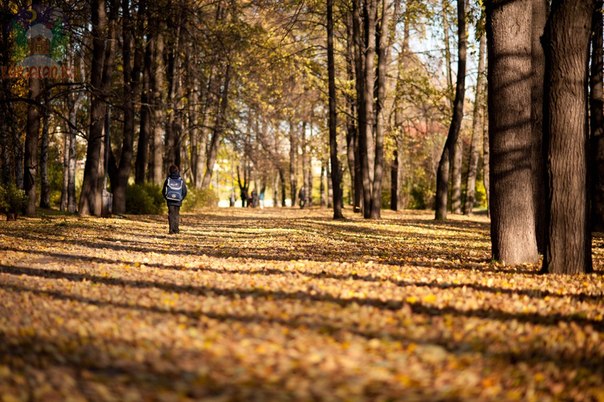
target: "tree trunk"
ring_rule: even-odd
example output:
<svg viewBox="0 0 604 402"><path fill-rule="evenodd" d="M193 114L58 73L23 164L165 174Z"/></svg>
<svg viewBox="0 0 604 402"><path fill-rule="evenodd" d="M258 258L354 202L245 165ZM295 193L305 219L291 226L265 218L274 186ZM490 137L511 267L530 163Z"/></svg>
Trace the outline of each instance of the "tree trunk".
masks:
<svg viewBox="0 0 604 402"><path fill-rule="evenodd" d="M461 214L461 206L462 202L461 197L462 168L463 150L463 143L462 139L459 135L454 148L454 154L452 158L451 175L452 175L451 186L451 212L455 214Z"/></svg>
<svg viewBox="0 0 604 402"><path fill-rule="evenodd" d="M206 170L203 178L202 185L203 189L208 188L211 180L218 152L218 147L223 135L228 105L229 86L231 77L231 64L229 63L226 68L224 80L222 88L220 103L220 108L215 119L215 123L210 142L206 165Z"/></svg>
<svg viewBox="0 0 604 402"><path fill-rule="evenodd" d="M482 126L483 148L483 183L485 188L485 192L487 205L487 216L491 217L490 216L490 159L489 138L488 119L488 106L486 103L482 105L483 111Z"/></svg>
<svg viewBox="0 0 604 402"><path fill-rule="evenodd" d="M392 211L398 211L398 190L399 192L398 183L398 175L399 161L398 150L394 150L393 155L393 161L391 167L391 182L390 207Z"/></svg>
<svg viewBox="0 0 604 402"><path fill-rule="evenodd" d="M551 13L547 24L544 45L546 65L545 76L545 92L544 127L547 155L547 197L548 219L546 249L543 264L544 272L569 274L588 273L592 271L591 236L589 224L589 202L587 182L587 145L588 135L587 96L589 45L592 15L596 4L595 0L588 0L577 2L554 0L551 6Z"/></svg>
<svg viewBox="0 0 604 402"><path fill-rule="evenodd" d="M472 136L470 152L470 159L468 169L468 173L466 185L466 197L464 211L464 215L472 215L472 211L474 206L475 200L476 180L478 168L479 154L479 142L482 136L480 130L482 130L481 118L485 118L485 116L481 116L481 112L483 103L483 92L485 68L486 36L484 33L480 39L478 58L478 67L474 105L472 127Z"/></svg>
<svg viewBox="0 0 604 402"><path fill-rule="evenodd" d="M151 152L149 174L150 172L152 184L160 185L164 182L163 163L164 157L163 146L163 139L165 132L165 108L163 92L164 92L164 76L165 72L164 61L164 53L165 47L163 30L164 24L160 21L158 31L155 37L155 42L153 60L153 78L151 81L151 87L153 103L153 133L151 145Z"/></svg>
<svg viewBox="0 0 604 402"><path fill-rule="evenodd" d="M454 98L453 79L451 55L451 49L449 33L450 27L449 22L448 9L451 3L449 0L442 0L442 16L443 28L444 40L445 64L445 69L447 85L446 97L447 97L449 105L452 110L454 107Z"/></svg>
<svg viewBox="0 0 604 402"><path fill-rule="evenodd" d="M130 0L122 0L123 20L123 42L122 47L124 91L122 95L124 115L123 132L123 136L119 166L117 166L117 173L111 180L113 196L113 213L122 214L126 213L126 191L130 175L133 155L133 145L135 133L135 118L136 112L134 99L139 92L140 75L143 55L139 41L135 40L130 13ZM131 61L130 53L134 49L134 59ZM140 6L145 7L144 2L141 2ZM143 26L139 22L139 29Z"/></svg>
<svg viewBox="0 0 604 402"><path fill-rule="evenodd" d="M453 112L452 118L447 137L439 163L437 173L437 189L436 193L435 220L445 220L447 216L447 202L449 186L449 166L454 157L456 143L457 143L463 117L463 108L465 94L466 50L467 40L465 18L465 0L458 2L458 56L457 79Z"/></svg>
<svg viewBox="0 0 604 402"><path fill-rule="evenodd" d="M375 113L374 103L375 79L376 34L377 0L364 0L363 18L365 38L364 56L364 79L362 103L364 104L364 122L365 126L364 135L364 141L362 165L363 175L363 212L364 218L372 218L372 201L373 197L372 193L375 173L375 146L374 135Z"/></svg>
<svg viewBox="0 0 604 402"><path fill-rule="evenodd" d="M361 188L362 182L358 180L358 174L359 161L356 156L358 145L358 127L355 118L357 111L356 106L356 97L353 95L346 96L347 105L346 128L346 139L348 168L350 173L352 197L353 212L359 212L361 209ZM355 82L355 73L354 69L355 55L355 49L353 33L353 22L352 15L348 14L347 35L347 50L346 55L347 79L351 82Z"/></svg>
<svg viewBox="0 0 604 402"><path fill-rule="evenodd" d="M501 3L492 1L487 2L488 76L488 90L490 169L491 235L493 258L507 264L535 263L538 258L535 229L535 214L533 196L531 109L531 13L529 12L532 0L518 0L514 2Z"/></svg>
<svg viewBox="0 0 604 402"><path fill-rule="evenodd" d="M371 195L372 195L370 217L378 220L381 216L382 188L384 164L384 154L385 108L387 77L387 70L389 65L390 53L390 19L392 12L392 3L388 0L381 0L382 10L381 21L379 25L379 39L377 52L378 56L377 75L377 95L376 110L375 133L375 153L374 170Z"/></svg>
<svg viewBox="0 0 604 402"><path fill-rule="evenodd" d="M37 104L28 104L27 109L26 131L24 161L24 177L23 182L24 188L27 198L27 202L25 210L25 214L29 216L35 215L37 198L36 191L36 181L38 169L38 139L40 131L40 124L41 114L39 108L40 97L42 92L42 78L29 78L29 99Z"/></svg>
<svg viewBox="0 0 604 402"><path fill-rule="evenodd" d="M45 209L50 209L50 186L48 168L49 131L49 102L46 95L45 97L44 104L44 110L42 114L42 131L40 155L40 175L41 187L40 208Z"/></svg>
<svg viewBox="0 0 604 402"><path fill-rule="evenodd" d="M531 157L533 165L533 196L535 212L535 226L538 251L542 254L545 250L546 211L545 202L545 182L544 169L545 165L543 151L543 93L545 66L544 54L541 39L544 33L548 10L547 0L532 0L532 34L531 59L532 63L531 88L531 116L533 147L533 153Z"/></svg>
<svg viewBox="0 0 604 402"><path fill-rule="evenodd" d="M86 158L83 181L78 209L81 216L94 215L100 217L102 204L101 195L99 188L99 181L102 177L100 166L102 159L101 150L102 150L106 105L102 91L102 87L106 53L106 47L112 46L108 43L109 35L108 21L106 13L105 0L93 0L91 5L92 15L93 44L90 79L92 90L90 105L90 123Z"/></svg>
<svg viewBox="0 0 604 402"><path fill-rule="evenodd" d="M155 44L155 35L152 31L149 35L145 48L142 73L142 85L140 115L140 125L136 159L135 162L135 183L140 185L146 181L149 158L148 158L151 134L152 126L152 106L151 104L153 96L151 87L153 55Z"/></svg>
<svg viewBox="0 0 604 402"><path fill-rule="evenodd" d="M593 173L592 182L592 195L593 199L592 208L592 212L594 227L600 230L604 229L604 101L603 78L603 66L604 62L603 51L603 17L602 13L603 2L600 0L597 3L597 8L593 15L592 28L592 52L590 86L590 116L592 161L593 167L589 170Z"/></svg>
<svg viewBox="0 0 604 402"><path fill-rule="evenodd" d="M331 185L333 193L333 219L343 219L342 208L342 203L341 171L338 156L337 133L337 116L335 70L334 47L334 33L333 6L334 0L327 0L327 32L328 84L329 106L329 134L331 174ZM320 182L323 184L323 177Z"/></svg>
<svg viewBox="0 0 604 402"><path fill-rule="evenodd" d="M290 186L291 206L294 207L297 203L297 177L296 173L297 153L298 155L296 132L295 134L294 126L292 121L290 121L289 126L289 138L290 142L289 159L289 176Z"/></svg>
<svg viewBox="0 0 604 402"><path fill-rule="evenodd" d="M366 172L365 154L367 153L367 119L366 104L364 100L365 86L365 43L363 31L363 20L361 16L362 6L362 0L352 0L353 17L352 19L355 60L355 84L357 107L356 105L357 121L357 138L355 152L355 190L355 199L354 204L355 212L360 212L365 210L371 206L367 205L363 205L365 202L365 187L364 179Z"/></svg>

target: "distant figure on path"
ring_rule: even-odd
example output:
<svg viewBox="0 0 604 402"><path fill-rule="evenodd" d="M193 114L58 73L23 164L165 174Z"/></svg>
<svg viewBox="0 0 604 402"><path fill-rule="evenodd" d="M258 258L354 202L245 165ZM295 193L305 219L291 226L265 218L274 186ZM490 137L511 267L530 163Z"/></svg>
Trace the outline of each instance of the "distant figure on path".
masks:
<svg viewBox="0 0 604 402"><path fill-rule="evenodd" d="M305 206L307 201L306 197L306 190L304 186L302 186L299 191L298 197L299 199L299 205L302 210Z"/></svg>
<svg viewBox="0 0 604 402"><path fill-rule="evenodd" d="M265 194L265 190L264 188L260 191L259 198L259 203L260 209L263 209L264 207L264 200Z"/></svg>
<svg viewBox="0 0 604 402"><path fill-rule="evenodd" d="M169 174L164 183L163 189L162 193L167 202L168 210L169 234L175 234L179 233L179 211L183 201L187 194L187 190L186 185L179 172L179 168L175 165L171 165L169 169Z"/></svg>
<svg viewBox="0 0 604 402"><path fill-rule="evenodd" d="M229 203L230 207L234 207L235 206L236 198L234 190L233 190L230 195L229 199Z"/></svg>

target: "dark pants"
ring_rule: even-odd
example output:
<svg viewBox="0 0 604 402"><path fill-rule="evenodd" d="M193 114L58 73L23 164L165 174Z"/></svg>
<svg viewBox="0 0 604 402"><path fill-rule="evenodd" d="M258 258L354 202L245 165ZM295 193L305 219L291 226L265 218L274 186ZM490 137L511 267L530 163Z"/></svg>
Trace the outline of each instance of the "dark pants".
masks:
<svg viewBox="0 0 604 402"><path fill-rule="evenodd" d="M180 206L168 205L168 213L169 229L169 233L171 234L175 233L179 233L179 214Z"/></svg>

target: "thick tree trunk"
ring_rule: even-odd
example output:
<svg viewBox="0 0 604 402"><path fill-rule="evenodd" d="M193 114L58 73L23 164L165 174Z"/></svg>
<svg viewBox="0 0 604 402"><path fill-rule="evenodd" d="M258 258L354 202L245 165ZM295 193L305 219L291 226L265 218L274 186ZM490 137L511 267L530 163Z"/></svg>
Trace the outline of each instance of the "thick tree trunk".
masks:
<svg viewBox="0 0 604 402"><path fill-rule="evenodd" d="M589 170L593 173L592 182L593 199L592 206L592 212L594 227L600 230L604 229L604 100L603 77L603 66L604 62L603 51L603 1L599 0L593 16L592 25L592 50L590 84L590 119L592 158L593 167Z"/></svg>
<svg viewBox="0 0 604 402"><path fill-rule="evenodd" d="M102 149L106 107L102 90L103 77L106 53L106 47L112 45L108 43L108 21L105 6L105 0L93 0L91 6L92 16L93 43L90 80L92 88L90 107L90 123L84 175L79 204L79 214L83 216L91 215L100 216L102 204L101 195L99 188L99 180L103 178L100 166L102 162Z"/></svg>
<svg viewBox="0 0 604 402"><path fill-rule="evenodd" d="M457 143L463 117L463 111L465 92L466 54L467 37L465 19L465 4L466 0L458 1L458 56L457 79L453 112L452 118L447 137L438 167L437 174L437 189L436 193L435 220L445 220L447 216L447 202L449 186L449 171L450 163L454 157L456 143Z"/></svg>
<svg viewBox="0 0 604 402"><path fill-rule="evenodd" d="M532 0L518 0L513 2L502 3L491 1L487 3L488 72L489 146L491 155L490 166L491 237L493 258L508 264L535 263L538 258L535 228L535 213L533 199L533 189L531 111L531 13L529 12Z"/></svg>
<svg viewBox="0 0 604 402"><path fill-rule="evenodd" d="M332 191L333 191L333 219L343 219L342 208L342 203L341 171L338 156L337 133L337 116L335 70L334 51L334 36L333 6L334 0L327 0L327 36L328 58L328 84L329 106L329 136ZM320 182L323 184L323 177Z"/></svg>
<svg viewBox="0 0 604 402"><path fill-rule="evenodd" d="M547 0L532 0L532 43L531 52L532 56L531 97L531 113L533 152L531 159L533 164L533 194L535 213L535 220L538 252L544 253L545 249L546 226L545 187L543 140L543 93L545 66L543 47L541 41L544 31L547 18L548 7Z"/></svg>
<svg viewBox="0 0 604 402"><path fill-rule="evenodd" d="M478 58L478 67L474 105L472 127L472 136L470 152L470 159L468 169L468 173L466 185L466 197L464 211L464 215L471 215L475 201L476 179L478 170L479 152L479 143L482 136L482 128L481 119L486 117L481 115L483 100L483 92L485 68L486 38L484 34L480 38Z"/></svg>
<svg viewBox="0 0 604 402"><path fill-rule="evenodd" d="M545 92L544 127L547 155L547 195L548 219L546 249L543 264L544 272L571 274L592 272L591 235L589 224L589 202L587 180L587 143L588 139L587 96L589 44L592 16L596 4L595 0L586 0L578 2L554 0L551 7L551 12L546 28L544 43L546 65L545 76Z"/></svg>
<svg viewBox="0 0 604 402"><path fill-rule="evenodd" d="M123 132L123 136L119 166L117 166L117 173L111 180L113 196L113 213L122 214L126 212L126 191L130 175L133 155L134 151L133 147L135 132L135 119L136 113L134 100L140 89L140 75L143 57L142 48L134 36L132 21L130 14L130 0L122 0L123 20L123 39L122 50L124 91L122 95L124 115ZM134 49L134 58L132 61L130 54ZM145 4L141 1L141 8ZM139 24L139 29L142 25L143 24Z"/></svg>

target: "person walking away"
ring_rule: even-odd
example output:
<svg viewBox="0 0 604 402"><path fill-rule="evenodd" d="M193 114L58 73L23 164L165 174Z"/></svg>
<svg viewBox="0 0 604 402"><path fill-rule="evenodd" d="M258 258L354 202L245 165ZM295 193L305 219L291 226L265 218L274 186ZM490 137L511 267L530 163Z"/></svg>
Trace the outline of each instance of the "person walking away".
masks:
<svg viewBox="0 0 604 402"><path fill-rule="evenodd" d="M187 187L179 172L179 168L175 165L171 165L169 169L169 174L164 183L163 190L162 192L167 203L168 209L169 234L179 234L179 213L182 202L186 197L187 193Z"/></svg>
<svg viewBox="0 0 604 402"><path fill-rule="evenodd" d="M298 197L299 199L299 205L302 210L305 207L306 203L306 190L304 186L302 186L299 191Z"/></svg>

